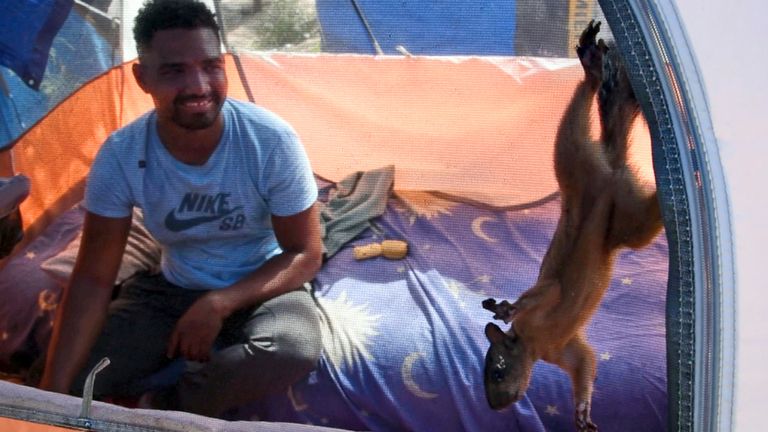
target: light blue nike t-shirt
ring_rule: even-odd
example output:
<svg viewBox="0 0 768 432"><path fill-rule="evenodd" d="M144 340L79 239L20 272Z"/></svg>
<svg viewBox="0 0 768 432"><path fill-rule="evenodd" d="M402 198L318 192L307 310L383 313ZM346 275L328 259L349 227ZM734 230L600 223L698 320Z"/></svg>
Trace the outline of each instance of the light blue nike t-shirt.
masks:
<svg viewBox="0 0 768 432"><path fill-rule="evenodd" d="M170 282L188 289L216 289L229 286L255 270L267 260L280 252L271 224L270 215L289 216L308 209L317 200L318 190L307 155L296 133L287 123L271 112L250 103L227 99L223 106L224 130L220 143L206 163L198 166L187 165L173 158L159 140L154 112L147 113L129 125L113 133L100 149L91 168L86 184L85 207L93 213L107 217L125 217L131 214L133 205L143 210L146 227L162 246L161 271Z"/></svg>

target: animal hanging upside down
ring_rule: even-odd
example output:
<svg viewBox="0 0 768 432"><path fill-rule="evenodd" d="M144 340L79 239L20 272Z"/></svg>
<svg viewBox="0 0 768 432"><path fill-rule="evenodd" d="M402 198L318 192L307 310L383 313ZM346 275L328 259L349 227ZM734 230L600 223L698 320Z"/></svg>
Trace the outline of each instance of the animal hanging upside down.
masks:
<svg viewBox="0 0 768 432"><path fill-rule="evenodd" d="M577 431L597 431L590 417L590 406L596 370L595 356L583 330L598 306L610 282L616 253L622 247L639 248L648 244L660 231L662 223L655 189L640 184L627 164L628 134L640 109L616 49L595 38L601 23L590 22L580 37L577 53L585 73L584 80L578 84L559 126L555 145L554 166L562 198L561 216L547 252L544 256L537 282L513 303L488 299L483 302L483 307L495 313L494 318L513 324L506 333L493 323L486 324L485 333L490 343L485 362L484 378L486 397L492 409L501 409L521 399L529 384L533 364L540 359L557 365L570 375L574 392ZM596 93L601 124L600 142L590 140L589 112Z"/></svg>

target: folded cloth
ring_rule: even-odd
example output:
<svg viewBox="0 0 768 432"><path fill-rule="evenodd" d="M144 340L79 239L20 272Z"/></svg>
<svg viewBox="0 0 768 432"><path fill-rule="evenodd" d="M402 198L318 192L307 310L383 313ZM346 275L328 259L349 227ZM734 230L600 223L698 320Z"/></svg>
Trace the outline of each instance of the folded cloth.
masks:
<svg viewBox="0 0 768 432"><path fill-rule="evenodd" d="M378 169L367 171L359 171L349 175L337 183L335 189L331 190L326 203L321 203L321 210L320 215L325 257L329 258L333 255L344 245L366 229L371 226L371 220L383 214L394 183L394 166L390 165Z"/></svg>
<svg viewBox="0 0 768 432"><path fill-rule="evenodd" d="M0 177L0 219L15 211L19 204L24 201L29 194L30 190L30 184L29 179L25 176L20 174L12 177Z"/></svg>

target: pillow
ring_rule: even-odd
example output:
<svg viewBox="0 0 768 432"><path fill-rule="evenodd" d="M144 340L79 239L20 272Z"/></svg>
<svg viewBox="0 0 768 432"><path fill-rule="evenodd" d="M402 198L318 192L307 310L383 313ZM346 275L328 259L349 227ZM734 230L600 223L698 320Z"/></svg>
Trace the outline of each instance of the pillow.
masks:
<svg viewBox="0 0 768 432"><path fill-rule="evenodd" d="M85 211L78 204L60 215L36 237L14 254L5 259L4 265L0 271L0 341L0 371L15 373L26 368L47 346L55 311L63 285L41 269L42 263L64 249L81 229Z"/></svg>
<svg viewBox="0 0 768 432"><path fill-rule="evenodd" d="M143 214L140 209L134 208L132 224L127 241L126 247L118 273L115 284L120 284L130 277L139 272L148 270L154 272L159 270L161 251L160 246L146 229L143 222ZM61 252L43 262L41 268L52 277L62 283L66 283L70 277L79 249L82 236L82 230Z"/></svg>

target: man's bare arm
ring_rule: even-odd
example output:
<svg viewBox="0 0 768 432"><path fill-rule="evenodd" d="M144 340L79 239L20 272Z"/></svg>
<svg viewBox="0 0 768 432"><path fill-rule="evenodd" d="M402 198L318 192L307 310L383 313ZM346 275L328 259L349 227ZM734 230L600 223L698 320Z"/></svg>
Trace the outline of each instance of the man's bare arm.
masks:
<svg viewBox="0 0 768 432"><path fill-rule="evenodd" d="M68 393L76 376L85 365L90 351L103 327L114 284L125 247L131 223L131 217L121 218L109 218L86 212L81 243L70 281L63 293L62 299L58 308L51 340L49 345L45 369L40 385L42 389L64 393Z"/></svg>
<svg viewBox="0 0 768 432"><path fill-rule="evenodd" d="M207 360L212 344L219 332L224 319L239 309L255 305L295 289L313 278L322 265L322 246L318 211L314 205L308 209L295 215L284 217L272 216L272 222L276 237L284 252L270 259L257 270L240 281L224 289L211 291L196 302L180 320L175 329L168 346L168 356L173 357L180 354L188 359L202 361Z"/></svg>

